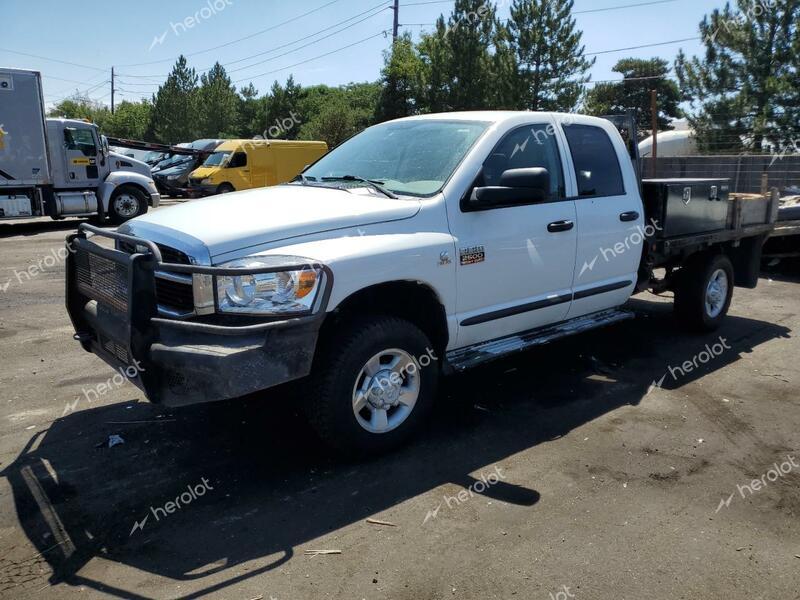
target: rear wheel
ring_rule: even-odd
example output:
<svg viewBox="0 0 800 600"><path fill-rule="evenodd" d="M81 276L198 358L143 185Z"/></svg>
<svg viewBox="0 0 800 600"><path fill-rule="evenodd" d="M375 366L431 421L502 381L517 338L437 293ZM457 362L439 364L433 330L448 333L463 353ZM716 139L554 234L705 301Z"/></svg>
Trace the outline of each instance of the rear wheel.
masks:
<svg viewBox="0 0 800 600"><path fill-rule="evenodd" d="M698 256L685 267L678 286L675 290L675 311L680 321L695 331L707 332L716 330L727 315L732 298L734 283L733 266L728 256L716 255Z"/></svg>
<svg viewBox="0 0 800 600"><path fill-rule="evenodd" d="M438 360L426 335L412 323L395 317L373 317L350 321L336 330L322 347L310 381L307 411L311 424L327 444L346 454L363 456L385 452L403 443L418 430L432 406L437 387L439 372Z"/></svg>
<svg viewBox="0 0 800 600"><path fill-rule="evenodd" d="M131 219L146 213L148 208L147 198L144 192L136 187L128 185L124 185L117 188L114 192L110 200L109 209L108 213L111 220L115 225L119 225Z"/></svg>

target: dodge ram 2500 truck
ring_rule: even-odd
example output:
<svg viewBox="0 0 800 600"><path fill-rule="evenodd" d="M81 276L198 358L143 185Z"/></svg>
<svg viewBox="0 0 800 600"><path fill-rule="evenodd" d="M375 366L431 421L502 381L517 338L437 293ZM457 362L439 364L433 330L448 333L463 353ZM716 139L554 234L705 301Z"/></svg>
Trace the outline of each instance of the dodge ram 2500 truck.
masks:
<svg viewBox="0 0 800 600"><path fill-rule="evenodd" d="M640 181L634 136L626 142L609 120L582 116L525 112L476 112L419 116L375 125L312 164L293 183L175 206L128 221L114 233L85 225L68 239L67 306L80 344L115 367L141 365L134 380L151 401L172 407L238 397L299 379L309 417L323 439L341 450L360 453L384 451L407 438L429 414L440 374L461 370L568 335L632 318L622 307L634 292L674 290L676 314L690 327L704 331L717 327L728 311L734 286L755 287L762 243L774 224L775 199L745 204L729 199L727 181L673 180Z"/></svg>

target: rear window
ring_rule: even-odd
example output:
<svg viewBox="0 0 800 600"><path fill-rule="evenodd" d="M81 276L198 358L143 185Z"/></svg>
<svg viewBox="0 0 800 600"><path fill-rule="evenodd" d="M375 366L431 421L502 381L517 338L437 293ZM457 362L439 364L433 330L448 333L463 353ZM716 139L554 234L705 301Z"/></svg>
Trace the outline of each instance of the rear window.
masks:
<svg viewBox="0 0 800 600"><path fill-rule="evenodd" d="M617 154L609 137L605 131L599 127L583 125L565 125L564 129L568 142L573 160L578 187L578 193L580 197L593 197L616 196L625 194L624 184Z"/></svg>

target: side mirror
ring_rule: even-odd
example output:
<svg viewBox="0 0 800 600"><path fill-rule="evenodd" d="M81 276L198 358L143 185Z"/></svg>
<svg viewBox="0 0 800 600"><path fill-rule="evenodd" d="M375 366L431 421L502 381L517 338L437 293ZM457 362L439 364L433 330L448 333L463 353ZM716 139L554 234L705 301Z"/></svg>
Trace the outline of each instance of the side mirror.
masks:
<svg viewBox="0 0 800 600"><path fill-rule="evenodd" d="M475 211L529 204L546 200L550 190L550 176L547 168L526 168L505 170L500 177L497 186L479 187L474 189L464 209Z"/></svg>

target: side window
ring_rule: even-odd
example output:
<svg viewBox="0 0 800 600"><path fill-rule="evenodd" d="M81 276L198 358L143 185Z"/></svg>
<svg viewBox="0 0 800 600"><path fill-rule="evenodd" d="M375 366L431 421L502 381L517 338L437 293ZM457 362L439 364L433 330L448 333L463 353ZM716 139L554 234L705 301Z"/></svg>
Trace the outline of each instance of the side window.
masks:
<svg viewBox="0 0 800 600"><path fill-rule="evenodd" d="M552 125L535 125L521 127L509 133L495 148L484 164L480 186L498 186L501 175L507 170L512 169L541 167L547 169L550 175L550 187L548 200L558 200L565 196L564 176L557 143Z"/></svg>
<svg viewBox="0 0 800 600"><path fill-rule="evenodd" d="M68 150L80 150L84 156L91 157L97 155L97 147L91 131L87 129L65 128L64 132L65 144Z"/></svg>
<svg viewBox="0 0 800 600"><path fill-rule="evenodd" d="M236 168L243 167L247 166L247 154L243 152L236 152L232 157L228 165L228 168Z"/></svg>
<svg viewBox="0 0 800 600"><path fill-rule="evenodd" d="M616 196L625 194L625 190L617 153L607 133L599 127L583 125L565 125L564 129L568 142L573 160L578 187L579 197L595 197Z"/></svg>

